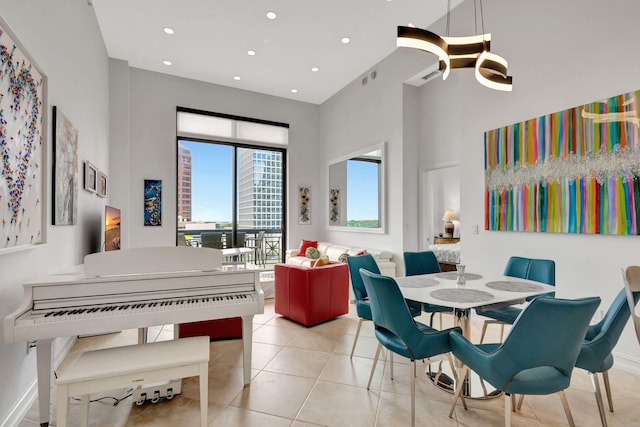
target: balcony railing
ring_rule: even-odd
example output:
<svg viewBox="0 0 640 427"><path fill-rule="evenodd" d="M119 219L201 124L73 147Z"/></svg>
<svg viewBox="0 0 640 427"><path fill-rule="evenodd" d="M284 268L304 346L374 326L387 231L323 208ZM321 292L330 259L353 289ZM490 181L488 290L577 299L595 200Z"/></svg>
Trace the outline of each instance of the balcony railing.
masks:
<svg viewBox="0 0 640 427"><path fill-rule="evenodd" d="M250 260L253 264L270 265L283 262L284 253L282 239L282 229L242 229L238 228L236 233L244 233L244 244L239 246L251 247L255 248L254 253ZM227 248L227 235L231 234L233 230L227 229L192 229L188 230L178 230L178 235L184 235L187 245L197 247L202 246L202 233L211 233L220 235L221 249ZM259 234L264 231L262 240L258 242Z"/></svg>

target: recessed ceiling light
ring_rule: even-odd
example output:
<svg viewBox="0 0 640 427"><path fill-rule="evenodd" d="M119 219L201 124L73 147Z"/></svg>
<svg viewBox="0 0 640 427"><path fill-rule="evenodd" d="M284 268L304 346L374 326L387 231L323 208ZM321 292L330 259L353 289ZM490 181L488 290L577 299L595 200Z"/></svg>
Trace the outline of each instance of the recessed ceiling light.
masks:
<svg viewBox="0 0 640 427"><path fill-rule="evenodd" d="M313 72L318 72L319 70L319 68L317 67L312 67L311 70Z"/></svg>
<svg viewBox="0 0 640 427"><path fill-rule="evenodd" d="M298 90L296 89L291 89L291 93L298 93Z"/></svg>
<svg viewBox="0 0 640 427"><path fill-rule="evenodd" d="M233 79L237 81L241 80L241 77L236 75L236 76L233 77Z"/></svg>
<svg viewBox="0 0 640 427"><path fill-rule="evenodd" d="M341 40L341 41L343 44L347 44L350 43L351 39L348 37L343 37Z"/></svg>
<svg viewBox="0 0 640 427"><path fill-rule="evenodd" d="M253 56L256 55L256 52L252 50L248 50L247 53L249 56Z"/></svg>
<svg viewBox="0 0 640 427"><path fill-rule="evenodd" d="M164 27L163 30L165 33L170 35L174 34L174 30L172 28L168 27Z"/></svg>
<svg viewBox="0 0 640 427"><path fill-rule="evenodd" d="M267 13L266 11L266 17L271 20L273 20L277 18L277 16L276 12L272 11L268 11Z"/></svg>
<svg viewBox="0 0 640 427"><path fill-rule="evenodd" d="M168 60L164 60L163 63L163 64L167 66L171 66L172 64L172 62Z"/></svg>

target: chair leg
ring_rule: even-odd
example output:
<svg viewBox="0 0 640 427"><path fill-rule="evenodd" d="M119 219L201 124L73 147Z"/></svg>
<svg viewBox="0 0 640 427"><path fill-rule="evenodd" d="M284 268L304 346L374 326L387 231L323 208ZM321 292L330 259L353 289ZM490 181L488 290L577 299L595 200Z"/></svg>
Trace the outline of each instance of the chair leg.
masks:
<svg viewBox="0 0 640 427"><path fill-rule="evenodd" d="M575 427L575 425L568 402L565 395L564 391L561 391L557 393L559 393L566 416L569 423L570 427Z"/></svg>
<svg viewBox="0 0 640 427"><path fill-rule="evenodd" d="M504 333L504 329L505 323L497 320L490 319L483 321L483 324L480 341L481 345L484 341L484 338L486 334L487 326L490 324L495 324L500 325L501 328L500 333L500 342L503 342Z"/></svg>
<svg viewBox="0 0 640 427"><path fill-rule="evenodd" d="M452 373L453 375L454 381L457 385L458 381L458 377L456 368L451 353L447 353L447 355ZM461 393L460 397L462 401L464 409L467 410L467 406L466 401L463 395Z"/></svg>
<svg viewBox="0 0 640 427"><path fill-rule="evenodd" d="M382 345L379 343L377 347L371 371L370 376L367 387L367 390L370 390L370 387L377 363L381 349L382 349Z"/></svg>
<svg viewBox="0 0 640 427"><path fill-rule="evenodd" d="M511 423L512 401L514 400L514 395L510 395L505 393L504 405L505 423L505 427L511 427Z"/></svg>
<svg viewBox="0 0 640 427"><path fill-rule="evenodd" d="M457 384L457 388L453 399L451 407L450 406L449 418L452 418L453 413L455 409L455 406L457 401L461 396L464 380L463 380L466 376L469 370L467 366L464 366L459 376L460 379Z"/></svg>
<svg viewBox="0 0 640 427"><path fill-rule="evenodd" d="M602 394L600 388L597 373L590 372L589 375L591 379L593 386L598 409L601 420L603 427L607 427L607 423L604 405L602 398Z"/></svg>
<svg viewBox="0 0 640 427"><path fill-rule="evenodd" d="M415 364L415 360L412 361L412 367L411 365L409 366L410 370L411 384L411 426L414 427L415 425L415 375L412 375L412 373L415 374L415 370L416 368Z"/></svg>
<svg viewBox="0 0 640 427"><path fill-rule="evenodd" d="M354 352L361 328L362 324L364 320L363 318L360 318L358 324L356 333L353 344L350 356L351 359L353 356Z"/></svg>
<svg viewBox="0 0 640 427"><path fill-rule="evenodd" d="M524 396L525 395L520 395L519 402L518 400L517 410L521 410L522 404L523 404Z"/></svg>
<svg viewBox="0 0 640 427"><path fill-rule="evenodd" d="M485 320L483 323L481 334L480 343L481 344L483 343L489 321Z"/></svg>
<svg viewBox="0 0 640 427"><path fill-rule="evenodd" d="M517 405L516 402L516 396L515 394L511 394L511 409L515 414Z"/></svg>
<svg viewBox="0 0 640 427"><path fill-rule="evenodd" d="M604 371L606 372L602 372L603 380L606 394L608 402L610 412L614 412L610 384L609 380L608 371Z"/></svg>

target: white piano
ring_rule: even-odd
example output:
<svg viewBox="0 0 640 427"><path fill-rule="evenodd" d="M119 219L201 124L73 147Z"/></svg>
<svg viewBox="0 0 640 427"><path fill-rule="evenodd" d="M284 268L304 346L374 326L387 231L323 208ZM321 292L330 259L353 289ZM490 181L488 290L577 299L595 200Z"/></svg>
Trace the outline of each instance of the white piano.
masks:
<svg viewBox="0 0 640 427"><path fill-rule="evenodd" d="M252 315L264 313L264 294L260 287L259 271L226 267L222 267L222 251L211 248L174 247L153 247L132 249L92 254L84 258L83 272L51 275L24 285L23 301L19 308L4 319L4 336L7 343L36 340L40 421L45 427L49 421L50 383L52 371L51 345L53 338L86 334L107 333L127 329L235 317L242 317L244 380L245 386L250 383L251 373Z"/></svg>

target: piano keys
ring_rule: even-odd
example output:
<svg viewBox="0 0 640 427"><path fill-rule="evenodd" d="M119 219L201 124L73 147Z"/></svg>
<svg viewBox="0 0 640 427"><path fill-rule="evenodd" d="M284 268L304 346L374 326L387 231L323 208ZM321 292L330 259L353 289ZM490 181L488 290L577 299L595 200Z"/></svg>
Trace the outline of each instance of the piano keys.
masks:
<svg viewBox="0 0 640 427"><path fill-rule="evenodd" d="M243 342L244 382L248 386L251 376L251 351L253 314L264 313L264 294L260 288L259 271L222 267L222 252L214 248L157 247L113 251L88 255L85 259L83 272L53 275L25 284L22 305L4 320L5 341L9 343L35 340L37 345L39 399L41 424L48 425L51 369L51 343L54 338L87 334L107 333L120 330L158 325L237 317L242 317Z"/></svg>

